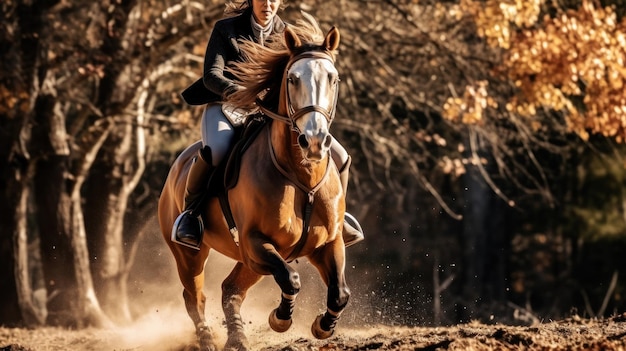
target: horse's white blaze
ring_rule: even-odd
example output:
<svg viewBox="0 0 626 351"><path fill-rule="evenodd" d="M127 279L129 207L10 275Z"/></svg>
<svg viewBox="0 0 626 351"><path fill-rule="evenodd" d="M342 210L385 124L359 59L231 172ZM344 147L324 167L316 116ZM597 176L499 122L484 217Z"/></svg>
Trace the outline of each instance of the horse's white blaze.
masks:
<svg viewBox="0 0 626 351"><path fill-rule="evenodd" d="M336 86L334 82L338 73L333 63L329 59L309 58L296 61L287 73L290 80L288 87L292 106L296 111L308 106L319 106L330 112L334 106L335 92ZM323 158L327 153L330 143L325 143L330 134L329 129L330 122L324 114L317 112L311 112L296 121L296 125L305 137L308 144L307 150L303 150L305 158Z"/></svg>

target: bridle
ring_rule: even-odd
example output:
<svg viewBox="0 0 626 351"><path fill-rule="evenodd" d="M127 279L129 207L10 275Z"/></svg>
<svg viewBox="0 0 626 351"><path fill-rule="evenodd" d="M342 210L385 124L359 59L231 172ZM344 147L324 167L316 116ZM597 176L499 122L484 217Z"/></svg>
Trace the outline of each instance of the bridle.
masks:
<svg viewBox="0 0 626 351"><path fill-rule="evenodd" d="M298 134L302 134L296 123L298 119L311 112L317 112L323 115L330 125L334 119L336 111L338 92L338 88L335 88L335 92L331 108L330 110L318 105L312 105L306 106L297 110L294 109L289 93L289 89L285 87L287 110L287 117L274 112L265 106L261 100L257 98L256 102L261 112L271 118L277 120L290 124L292 130ZM294 63L302 59L311 58L329 60L334 66L334 58L328 51L305 51L292 57L286 67L284 81L288 80L287 74Z"/></svg>

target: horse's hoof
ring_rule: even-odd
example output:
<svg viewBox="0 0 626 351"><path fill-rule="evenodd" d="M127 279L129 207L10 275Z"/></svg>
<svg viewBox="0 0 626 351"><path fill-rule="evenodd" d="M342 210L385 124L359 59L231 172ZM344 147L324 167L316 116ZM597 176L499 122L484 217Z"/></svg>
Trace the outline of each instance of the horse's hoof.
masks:
<svg viewBox="0 0 626 351"><path fill-rule="evenodd" d="M200 351L217 351L217 347L214 343L212 333L210 328L205 324L199 326L196 331L197 337L198 342Z"/></svg>
<svg viewBox="0 0 626 351"><path fill-rule="evenodd" d="M236 331L238 332L229 333L227 341L224 347L223 351L249 351L250 349L249 343L245 335L242 331Z"/></svg>
<svg viewBox="0 0 626 351"><path fill-rule="evenodd" d="M248 351L250 350L249 347L243 344L226 344L223 350L224 351Z"/></svg>
<svg viewBox="0 0 626 351"><path fill-rule="evenodd" d="M288 330L292 324L292 319L287 320L279 319L276 314L277 314L277 309L274 309L271 313L268 320L269 324L272 329L273 330L280 333L284 332Z"/></svg>
<svg viewBox="0 0 626 351"><path fill-rule="evenodd" d="M215 345L211 345L207 346L208 345L202 346L199 344L190 344L192 345L187 345L181 350L184 351L216 351L218 350L216 346Z"/></svg>
<svg viewBox="0 0 626 351"><path fill-rule="evenodd" d="M218 351L218 350L217 346L212 344L213 345L208 345L200 346L200 351Z"/></svg>
<svg viewBox="0 0 626 351"><path fill-rule="evenodd" d="M316 317L316 318L312 325L311 330L312 333L315 338L320 339L326 339L330 337L334 334L334 329L329 330L329 331L322 329L321 324L321 319L325 315L321 314Z"/></svg>

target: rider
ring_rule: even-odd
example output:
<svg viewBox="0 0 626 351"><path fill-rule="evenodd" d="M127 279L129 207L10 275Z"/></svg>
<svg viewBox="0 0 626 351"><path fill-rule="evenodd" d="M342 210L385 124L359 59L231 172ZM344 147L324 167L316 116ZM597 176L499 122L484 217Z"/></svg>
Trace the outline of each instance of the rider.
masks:
<svg viewBox="0 0 626 351"><path fill-rule="evenodd" d="M286 25L277 14L278 9L283 7L283 0L240 0L227 2L225 14L232 16L216 22L209 40L205 56L203 77L182 92L185 101L193 106L207 104L201 122L203 147L194 158L188 174L185 193L185 210L179 215L174 224L172 240L186 246L199 248L202 240L203 226L201 216L201 208L206 185L212 173L228 153L234 138L234 126L241 121L232 121L222 108L224 97L242 88L233 81L233 76L224 69L230 62L242 60L238 44L239 39L251 39L260 44L265 43L271 34L283 32ZM333 159L337 166L344 192L347 190L348 176L351 159L344 148L334 138L331 147ZM347 213L344 219L343 237L346 247L363 240L364 236L361 227L354 217Z"/></svg>

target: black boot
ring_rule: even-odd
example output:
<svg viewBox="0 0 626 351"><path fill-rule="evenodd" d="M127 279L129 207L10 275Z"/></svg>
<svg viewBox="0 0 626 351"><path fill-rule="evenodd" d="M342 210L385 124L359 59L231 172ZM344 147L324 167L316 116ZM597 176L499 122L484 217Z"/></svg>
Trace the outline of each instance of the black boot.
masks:
<svg viewBox="0 0 626 351"><path fill-rule="evenodd" d="M188 174L185 193L185 209L177 218L173 226L171 240L182 245L197 249L201 246L204 227L201 215L208 180L214 169L211 163L211 155L209 146L205 146L194 159Z"/></svg>
<svg viewBox="0 0 626 351"><path fill-rule="evenodd" d="M348 247L357 243L364 240L364 234L362 229L359 223L354 216L346 212L344 216L344 222L342 234L344 242L345 247ZM349 175L349 170L351 163L351 157L349 156L346 162L339 171L340 180L345 194L347 192L348 183Z"/></svg>

